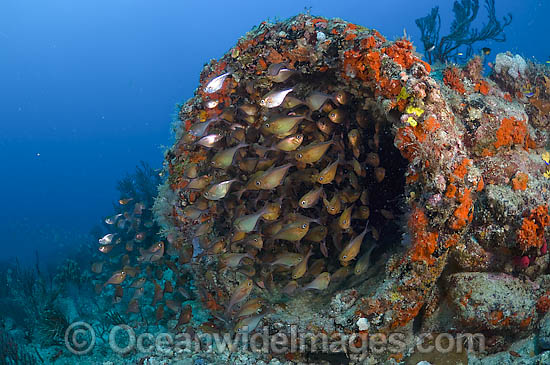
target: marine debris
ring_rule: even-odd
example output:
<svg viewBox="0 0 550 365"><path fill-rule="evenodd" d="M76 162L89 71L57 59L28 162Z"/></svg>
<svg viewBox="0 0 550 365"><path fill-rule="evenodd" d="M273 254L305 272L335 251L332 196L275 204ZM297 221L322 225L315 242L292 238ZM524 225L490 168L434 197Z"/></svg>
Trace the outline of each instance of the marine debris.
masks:
<svg viewBox="0 0 550 365"><path fill-rule="evenodd" d="M545 175L548 168L548 115L542 112L550 96L542 80L548 80L548 68L498 56L490 78L483 77L480 57L474 57L465 66L447 65L441 81L430 75L430 66L417 55L409 39L388 40L376 31L340 20L301 15L279 23L263 23L251 31L219 60L213 60L203 69L195 95L180 110L174 145L166 152L167 178L154 205L157 218L169 238L165 249L189 263L202 302L212 315L208 329L241 331L243 318L253 329L263 324L271 332L285 332L295 325L299 332L355 335L357 347L368 333L398 331L406 335L409 351L415 344L415 335L421 332L479 331L491 342L504 345L485 350L495 352L532 331L548 309L543 299L549 290L547 245L549 179ZM458 17L453 28L461 33L439 43L441 57L449 57L464 40L490 37L499 39L503 26L492 17L482 32L473 31ZM477 13L477 2L455 2L455 14L473 19ZM402 360L409 355L404 353L368 353L373 361ZM318 355L306 352L287 355L286 360L305 361ZM346 353L352 361L362 361L361 355ZM494 16L494 1L487 1L487 5Z"/></svg>

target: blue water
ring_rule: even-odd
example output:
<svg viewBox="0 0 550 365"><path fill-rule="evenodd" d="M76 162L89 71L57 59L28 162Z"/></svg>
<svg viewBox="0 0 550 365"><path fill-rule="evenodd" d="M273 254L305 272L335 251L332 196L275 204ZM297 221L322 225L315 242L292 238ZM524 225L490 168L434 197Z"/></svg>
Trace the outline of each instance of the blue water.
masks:
<svg viewBox="0 0 550 365"><path fill-rule="evenodd" d="M337 17L378 30L389 39L402 36L405 31L422 51L414 19L426 15L433 5L440 5L444 35L452 18L450 1L395 1L388 5L384 2L358 1L182 1L104 0L84 1L62 0L1 0L0 5L0 164L2 171L0 182L0 260L17 256L24 260L32 259L37 249L43 257L60 257L73 246L78 244L91 227L112 211L112 201L118 198L115 183L142 160L155 167L161 167L163 146L171 145L170 126L177 104L192 96L204 63L223 54L247 31L264 20L290 17L309 8L314 15ZM550 55L547 45L550 1L523 1L497 0L497 14L501 17L509 11L514 15L513 23L505 30L508 40L504 43L486 42L477 46L492 48L491 61L496 53L508 50L544 62Z"/></svg>

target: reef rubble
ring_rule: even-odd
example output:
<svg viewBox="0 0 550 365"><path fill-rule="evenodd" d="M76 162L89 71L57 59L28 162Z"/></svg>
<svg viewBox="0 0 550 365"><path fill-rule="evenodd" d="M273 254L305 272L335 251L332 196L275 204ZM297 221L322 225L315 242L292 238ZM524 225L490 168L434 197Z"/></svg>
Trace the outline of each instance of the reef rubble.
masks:
<svg viewBox="0 0 550 365"><path fill-rule="evenodd" d="M479 332L486 337L485 355L505 350L534 331L550 308L547 238L550 219L548 208L550 181L548 148L549 140L550 73L547 67L527 62L517 55L498 54L489 77L483 75L481 56L475 56L465 65L446 65L434 70L420 58L409 39L386 40L379 32L340 20L302 14L280 23L263 23L245 35L220 60L213 60L203 68L195 95L182 106L175 126L176 142L166 153L167 180L155 204L157 219L166 233L169 252L193 252L192 273L200 298L213 316L210 322L218 331L238 329L238 312L249 299L262 298L260 323L271 333L296 331L329 335L337 343L342 335L354 336L353 346L361 347L370 334L403 333L406 345L402 352L368 353L370 361L404 361L411 355L420 333ZM316 353L286 353L284 361L309 361ZM353 362L365 361L364 355L340 352ZM361 233L368 244L350 245ZM355 272L361 259L364 271ZM250 289L241 288L249 279ZM330 211L338 203L337 215Z"/></svg>

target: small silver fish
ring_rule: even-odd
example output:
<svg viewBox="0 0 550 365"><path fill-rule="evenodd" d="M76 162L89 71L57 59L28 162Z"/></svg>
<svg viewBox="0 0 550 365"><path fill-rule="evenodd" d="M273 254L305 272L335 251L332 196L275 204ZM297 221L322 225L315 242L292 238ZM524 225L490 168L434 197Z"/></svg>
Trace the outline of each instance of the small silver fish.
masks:
<svg viewBox="0 0 550 365"><path fill-rule="evenodd" d="M214 93L220 90L222 87L225 80L230 74L231 73L225 73L211 80L204 88L204 92L209 93Z"/></svg>
<svg viewBox="0 0 550 365"><path fill-rule="evenodd" d="M219 120L219 118L218 117L214 117L204 122L197 122L192 125L189 130L188 133L198 138L202 137L205 133L207 129L210 125L211 123Z"/></svg>
<svg viewBox="0 0 550 365"><path fill-rule="evenodd" d="M204 103L204 104L206 108L211 109L215 108L219 103L219 101L217 100L209 100Z"/></svg>
<svg viewBox="0 0 550 365"><path fill-rule="evenodd" d="M108 234L107 234L103 237L99 239L99 244L103 245L107 245L111 244L112 240L114 236L114 234L112 233Z"/></svg>
<svg viewBox="0 0 550 365"><path fill-rule="evenodd" d="M278 64L272 64L268 67L267 71L267 75L271 80L275 82L280 83L285 81L295 74L297 73L297 71L289 69L288 69L284 63L280 63Z"/></svg>
<svg viewBox="0 0 550 365"><path fill-rule="evenodd" d="M223 136L218 134L211 134L201 138L200 140L195 143L197 144L207 148L211 148L212 147L219 141L223 138Z"/></svg>
<svg viewBox="0 0 550 365"><path fill-rule="evenodd" d="M293 91L293 87L288 89L282 90L274 90L268 93L260 100L260 104L262 107L273 108L280 106L283 102L285 98L289 93Z"/></svg>
<svg viewBox="0 0 550 365"><path fill-rule="evenodd" d="M105 219L105 223L110 225L115 224L118 218L122 216L122 214L117 214L117 215L110 217L109 217Z"/></svg>

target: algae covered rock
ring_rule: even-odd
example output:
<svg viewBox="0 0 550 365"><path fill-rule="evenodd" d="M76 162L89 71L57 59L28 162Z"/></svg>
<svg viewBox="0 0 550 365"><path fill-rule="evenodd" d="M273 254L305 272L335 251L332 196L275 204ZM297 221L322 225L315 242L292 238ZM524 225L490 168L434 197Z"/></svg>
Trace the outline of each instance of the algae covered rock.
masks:
<svg viewBox="0 0 550 365"><path fill-rule="evenodd" d="M469 329L500 330L512 330L525 331L534 327L533 318L535 314L536 294L537 285L529 280L524 280L504 274L474 272L472 273L457 273L448 277L449 297L455 310L457 320L459 325Z"/></svg>

